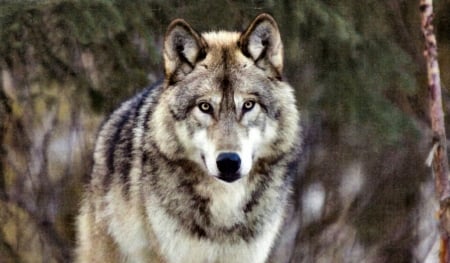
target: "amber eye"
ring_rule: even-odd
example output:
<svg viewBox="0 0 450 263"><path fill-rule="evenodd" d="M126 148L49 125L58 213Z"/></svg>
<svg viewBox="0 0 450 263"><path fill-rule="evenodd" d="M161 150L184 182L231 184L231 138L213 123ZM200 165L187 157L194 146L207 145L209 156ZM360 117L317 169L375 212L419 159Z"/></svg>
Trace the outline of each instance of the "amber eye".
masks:
<svg viewBox="0 0 450 263"><path fill-rule="evenodd" d="M211 114L213 112L213 108L212 107L209 103L205 102L201 102L198 106L201 111L205 113Z"/></svg>
<svg viewBox="0 0 450 263"><path fill-rule="evenodd" d="M249 100L245 102L244 102L243 106L243 110L245 111L249 111L254 107L255 103L255 101Z"/></svg>

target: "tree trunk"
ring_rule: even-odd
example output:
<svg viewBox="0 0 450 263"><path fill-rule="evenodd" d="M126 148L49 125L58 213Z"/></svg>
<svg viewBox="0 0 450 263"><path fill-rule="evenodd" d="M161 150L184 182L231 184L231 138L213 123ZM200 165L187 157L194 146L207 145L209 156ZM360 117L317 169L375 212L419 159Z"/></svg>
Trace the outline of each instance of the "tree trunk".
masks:
<svg viewBox="0 0 450 263"><path fill-rule="evenodd" d="M421 27L425 41L425 47L424 54L427 66L429 101L429 111L434 144L432 152L432 159L431 163L434 176L437 195L440 203L439 217L441 234L441 239L440 262L450 263L450 257L450 187L448 173L449 172L445 131L444 114L442 106L441 87L439 66L437 58L437 45L432 23L433 17L433 5L432 0L420 0L421 22Z"/></svg>

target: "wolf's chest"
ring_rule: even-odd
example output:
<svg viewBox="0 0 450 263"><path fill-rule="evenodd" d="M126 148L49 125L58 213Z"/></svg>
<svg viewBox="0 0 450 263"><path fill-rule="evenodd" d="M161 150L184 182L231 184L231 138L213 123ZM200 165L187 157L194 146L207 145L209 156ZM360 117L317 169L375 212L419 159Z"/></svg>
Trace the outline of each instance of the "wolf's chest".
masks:
<svg viewBox="0 0 450 263"><path fill-rule="evenodd" d="M196 236L189 232L186 232L178 222L164 213L160 209L158 213L154 213L150 219L153 232L157 239L158 246L162 254L166 256L169 263L183 262L188 263L239 263L243 262L256 263L261 263L265 261L275 238L282 220L281 216L276 218L275 222L262 228L256 236L250 240L246 241L242 239L231 242L227 241L212 240Z"/></svg>

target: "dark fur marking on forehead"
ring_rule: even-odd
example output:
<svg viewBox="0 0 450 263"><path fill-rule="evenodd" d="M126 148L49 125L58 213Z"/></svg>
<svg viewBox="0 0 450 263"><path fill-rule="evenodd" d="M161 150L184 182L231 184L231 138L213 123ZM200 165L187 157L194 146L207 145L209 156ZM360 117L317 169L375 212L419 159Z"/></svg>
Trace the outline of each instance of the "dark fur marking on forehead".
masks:
<svg viewBox="0 0 450 263"><path fill-rule="evenodd" d="M222 113L226 113L231 114L229 113L234 113L236 108L234 100L234 90L232 86L232 84L229 78L230 78L228 74L224 74L221 81L220 80L221 85L221 89L223 93L220 108L220 114Z"/></svg>
<svg viewBox="0 0 450 263"><path fill-rule="evenodd" d="M228 75L224 75L221 81L221 85L223 90L227 90L232 88L230 86L231 84L231 83Z"/></svg>
<svg viewBox="0 0 450 263"><path fill-rule="evenodd" d="M223 70L227 75L228 65L230 64L231 60L230 53L231 53L228 47L223 47L221 51L222 51L222 64L224 68Z"/></svg>
<svg viewBox="0 0 450 263"><path fill-rule="evenodd" d="M234 90L232 77L231 70L228 65L232 65L232 56L229 47L223 47L221 51L222 51L222 57L223 75L217 77L219 78L218 82L220 83L220 87L223 93L220 108L220 114L225 113L231 114L235 112L236 106L234 100Z"/></svg>

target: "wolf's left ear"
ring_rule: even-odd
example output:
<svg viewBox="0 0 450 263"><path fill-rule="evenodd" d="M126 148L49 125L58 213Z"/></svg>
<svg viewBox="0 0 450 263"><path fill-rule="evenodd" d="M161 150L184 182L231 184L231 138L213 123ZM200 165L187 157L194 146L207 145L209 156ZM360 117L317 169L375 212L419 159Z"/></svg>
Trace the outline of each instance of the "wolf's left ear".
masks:
<svg viewBox="0 0 450 263"><path fill-rule="evenodd" d="M241 35L239 41L239 45L244 55L253 59L257 66L267 71L274 71L277 78L281 78L283 63L283 47L278 27L276 22L273 17L264 13L257 16L246 30Z"/></svg>
<svg viewBox="0 0 450 263"><path fill-rule="evenodd" d="M175 19L169 26L165 35L163 51L165 75L168 80L172 82L175 82L181 79L188 74L194 69L196 63L206 56L206 50L207 46L206 42L188 23L181 19Z"/></svg>

